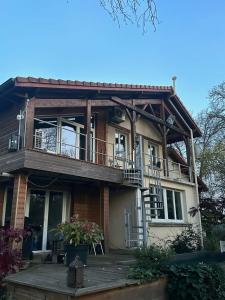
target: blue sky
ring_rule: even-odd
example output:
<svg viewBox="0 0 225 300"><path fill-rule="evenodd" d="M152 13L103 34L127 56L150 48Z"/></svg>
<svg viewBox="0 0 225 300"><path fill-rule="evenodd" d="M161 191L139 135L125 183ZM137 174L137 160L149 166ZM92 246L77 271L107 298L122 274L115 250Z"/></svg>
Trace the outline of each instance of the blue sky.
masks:
<svg viewBox="0 0 225 300"><path fill-rule="evenodd" d="M147 34L143 35L141 30L132 25L118 27L100 6L98 0L0 0L0 83L11 77L19 76L30 76L97 81L131 83L159 85L171 85L171 79L172 75L177 75L177 92L189 110L195 114L207 106L207 97L209 89L225 80L225 0L190 0L186 1L176 0L156 0L160 22L155 33L151 28Z"/></svg>

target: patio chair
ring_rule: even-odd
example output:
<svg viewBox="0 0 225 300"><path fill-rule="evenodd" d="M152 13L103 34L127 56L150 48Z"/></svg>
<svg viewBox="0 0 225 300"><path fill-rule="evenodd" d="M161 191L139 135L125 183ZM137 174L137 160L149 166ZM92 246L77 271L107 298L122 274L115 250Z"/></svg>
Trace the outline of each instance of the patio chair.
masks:
<svg viewBox="0 0 225 300"><path fill-rule="evenodd" d="M92 243L92 247L95 257L97 255L96 250L97 247L100 247L101 253L103 256L105 254L103 248L102 243L103 242L100 241Z"/></svg>

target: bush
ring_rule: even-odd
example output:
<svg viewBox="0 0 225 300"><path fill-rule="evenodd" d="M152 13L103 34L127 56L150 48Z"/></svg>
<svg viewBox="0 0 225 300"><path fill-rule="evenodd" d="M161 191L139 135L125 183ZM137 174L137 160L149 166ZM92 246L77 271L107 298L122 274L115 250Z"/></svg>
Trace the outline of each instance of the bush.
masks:
<svg viewBox="0 0 225 300"><path fill-rule="evenodd" d="M220 249L220 240L225 240L225 225L223 224L219 224L221 225L215 225L208 227L208 229L206 233L206 236L204 240L204 247L206 250L213 251L219 251Z"/></svg>
<svg viewBox="0 0 225 300"><path fill-rule="evenodd" d="M171 249L167 249L156 245L153 245L149 247L144 247L137 250L136 250L134 254L137 260L136 264L130 269L129 278L137 279L141 281L142 282L155 280L164 275L164 271L163 270L173 253Z"/></svg>
<svg viewBox="0 0 225 300"><path fill-rule="evenodd" d="M18 245L22 240L24 233L23 231L9 228L0 228L0 290L4 292L4 285L3 281L4 277L11 273L13 273L17 271L22 264L22 256L21 251L16 248L17 247L12 248L12 244L14 243L14 246Z"/></svg>
<svg viewBox="0 0 225 300"><path fill-rule="evenodd" d="M225 300L225 274L223 270L217 266L200 263L196 265L185 265L175 266L177 265L170 266L167 272L168 276L168 292L169 300L200 300L198 299L205 300Z"/></svg>
<svg viewBox="0 0 225 300"><path fill-rule="evenodd" d="M177 254L194 252L195 251L201 250L201 239L199 234L190 226L189 227L181 232L181 234L177 235L176 238L172 241L170 241L170 246Z"/></svg>

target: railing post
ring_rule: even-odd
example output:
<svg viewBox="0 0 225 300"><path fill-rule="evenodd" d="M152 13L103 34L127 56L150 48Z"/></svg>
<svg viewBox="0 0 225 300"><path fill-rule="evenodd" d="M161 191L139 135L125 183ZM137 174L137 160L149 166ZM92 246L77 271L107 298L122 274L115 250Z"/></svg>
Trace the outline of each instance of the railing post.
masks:
<svg viewBox="0 0 225 300"><path fill-rule="evenodd" d="M179 162L178 166L179 170L179 178L180 180L182 176L181 173L181 166Z"/></svg>
<svg viewBox="0 0 225 300"><path fill-rule="evenodd" d="M113 147L113 167L115 167L115 145L113 144L112 143Z"/></svg>

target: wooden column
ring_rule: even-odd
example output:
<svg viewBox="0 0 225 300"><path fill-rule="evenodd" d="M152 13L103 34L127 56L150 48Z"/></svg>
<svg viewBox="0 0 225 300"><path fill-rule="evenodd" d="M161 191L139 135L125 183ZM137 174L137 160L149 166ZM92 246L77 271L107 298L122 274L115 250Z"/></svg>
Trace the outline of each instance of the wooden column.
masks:
<svg viewBox="0 0 225 300"><path fill-rule="evenodd" d="M101 227L103 228L104 236L104 240L105 252L108 253L109 251L109 187L105 184L103 183L100 187L100 197L101 207L100 205L101 212L100 210L101 216Z"/></svg>
<svg viewBox="0 0 225 300"><path fill-rule="evenodd" d="M19 229L23 229L24 227L25 207L27 195L27 176L22 174L16 174L14 180L13 199L12 205L11 220L11 227Z"/></svg>
<svg viewBox="0 0 225 300"><path fill-rule="evenodd" d="M25 141L25 145L26 149L32 149L33 147L34 124L35 108L34 104L32 100L31 98L31 100L27 100L26 110L25 121L25 135L26 133Z"/></svg>
<svg viewBox="0 0 225 300"><path fill-rule="evenodd" d="M167 144L167 130L165 125L163 125L162 136L162 144L163 156L164 172L164 176L169 176L169 168L168 161ZM162 120L165 122L166 121L165 110L164 100L162 100L161 105L161 112L160 112Z"/></svg>
<svg viewBox="0 0 225 300"><path fill-rule="evenodd" d="M3 216L3 210L4 202L5 192L5 188L1 183L0 185L0 226L4 224L2 224Z"/></svg>
<svg viewBox="0 0 225 300"><path fill-rule="evenodd" d="M85 156L87 161L90 161L91 159L91 100L89 99L86 100L85 115L85 120L84 129L86 136L86 154Z"/></svg>

